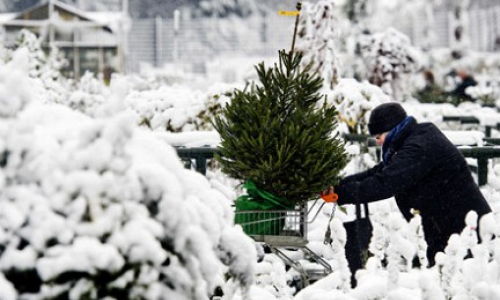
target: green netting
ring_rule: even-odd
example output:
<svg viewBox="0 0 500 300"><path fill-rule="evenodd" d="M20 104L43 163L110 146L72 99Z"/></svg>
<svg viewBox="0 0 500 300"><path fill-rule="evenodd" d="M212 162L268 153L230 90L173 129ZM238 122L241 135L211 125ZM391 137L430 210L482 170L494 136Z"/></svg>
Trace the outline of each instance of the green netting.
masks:
<svg viewBox="0 0 500 300"><path fill-rule="evenodd" d="M250 235L279 235L285 224L286 212L275 212L272 210L286 210L293 209L294 205L289 202L285 199L276 196L270 193L260 189L252 181L248 181L242 186L247 190L247 194L243 195L236 199L235 204L236 208L235 223L240 224L243 228L244 232Z"/></svg>

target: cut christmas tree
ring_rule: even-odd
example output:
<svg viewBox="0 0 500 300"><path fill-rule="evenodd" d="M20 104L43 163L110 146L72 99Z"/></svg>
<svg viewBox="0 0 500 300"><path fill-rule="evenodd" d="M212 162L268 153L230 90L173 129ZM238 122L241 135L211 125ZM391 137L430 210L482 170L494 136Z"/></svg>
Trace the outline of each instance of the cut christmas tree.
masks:
<svg viewBox="0 0 500 300"><path fill-rule="evenodd" d="M248 193L236 200L236 211L255 210L274 210L293 209L309 200L317 197L319 192L338 181L340 172L345 165L347 160L342 142L333 134L337 121L337 113L335 108L327 104L323 95L318 92L322 86L322 79L308 67L301 68L302 54L292 51L288 52L283 50L279 52L279 63L268 69L263 63L257 65L258 83L249 84L244 90L236 90L230 102L214 120L214 126L221 136L220 155L217 159L221 164L223 172L234 178L242 180ZM270 228L282 227L282 223L260 226L259 232L246 232L250 234L267 234ZM236 218L237 223L243 221Z"/></svg>

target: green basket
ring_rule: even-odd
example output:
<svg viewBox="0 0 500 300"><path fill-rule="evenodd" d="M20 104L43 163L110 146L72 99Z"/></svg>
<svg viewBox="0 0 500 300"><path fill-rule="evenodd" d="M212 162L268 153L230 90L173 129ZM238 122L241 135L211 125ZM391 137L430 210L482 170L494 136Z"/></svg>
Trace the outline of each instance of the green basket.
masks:
<svg viewBox="0 0 500 300"><path fill-rule="evenodd" d="M235 202L235 223L241 225L245 233L249 235L280 235L285 225L286 210L293 208L286 200L278 197L270 193L260 189L252 181L248 181L243 185L249 195L240 196Z"/></svg>
<svg viewBox="0 0 500 300"><path fill-rule="evenodd" d="M247 210L248 205L246 203L244 208L239 208L236 205L235 223L241 225L244 232L248 235L281 235L285 225L286 211L268 210Z"/></svg>

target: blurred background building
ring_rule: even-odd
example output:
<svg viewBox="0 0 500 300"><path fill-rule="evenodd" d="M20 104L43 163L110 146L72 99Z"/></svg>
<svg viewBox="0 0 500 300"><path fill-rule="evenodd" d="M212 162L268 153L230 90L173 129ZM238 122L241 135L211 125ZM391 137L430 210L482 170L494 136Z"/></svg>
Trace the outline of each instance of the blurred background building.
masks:
<svg viewBox="0 0 500 300"><path fill-rule="evenodd" d="M85 71L102 72L112 67L113 71L137 72L145 65L158 68L175 63L190 72L205 73L207 62L221 56L264 56L276 55L277 51L290 46L293 31L294 17L280 16L278 10L294 10L297 1L236 0L232 1L210 0L107 0L103 1L65 0L0 0L0 23L3 27L2 41L8 46L14 43L16 32L25 27L38 35L47 51L56 46L70 62L65 73L78 79ZM401 13L393 14L389 24L409 36L414 45L433 48L454 46L458 33L467 37L466 46L478 51L500 51L500 2L496 0L477 0L473 1L455 0L420 0L421 10L417 11L403 0L395 9ZM369 5L367 0L343 0L355 4ZM457 20L466 21L467 31L460 27ZM407 5L408 11L403 10Z"/></svg>
<svg viewBox="0 0 500 300"><path fill-rule="evenodd" d="M48 52L56 48L62 56L66 59L67 63L62 70L64 75L77 79L81 77L86 70L95 74L107 72L107 69L112 68L116 71L123 71L123 44L120 38L120 33L113 24L120 21L120 14L115 12L99 13L82 11L70 5L57 1L47 1L27 8L20 12L16 13L2 14L0 21L2 28L2 43L9 48L15 47L21 30L26 29L34 33L38 38L43 49Z"/></svg>

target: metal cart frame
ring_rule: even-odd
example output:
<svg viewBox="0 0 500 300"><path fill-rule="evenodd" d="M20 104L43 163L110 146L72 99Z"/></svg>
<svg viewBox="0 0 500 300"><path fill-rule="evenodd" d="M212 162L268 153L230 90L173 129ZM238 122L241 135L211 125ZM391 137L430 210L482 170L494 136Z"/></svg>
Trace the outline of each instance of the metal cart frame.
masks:
<svg viewBox="0 0 500 300"><path fill-rule="evenodd" d="M237 218L242 218L244 221L238 222L243 228L245 232L257 242L267 245L271 250L275 254L287 265L291 267L299 273L301 282L299 288L305 287L310 283L319 279L331 273L333 268L323 259L306 246L308 242L307 238L308 230L308 224L315 220L324 205L324 202L320 205L312 219L308 219L320 200L316 200L309 208L307 202L296 206L293 210L251 211L239 211L235 213ZM194 166L197 171L204 175L206 174L207 166L207 160L212 159L215 154L220 154L220 148L209 147L175 147L179 157L184 161L186 169ZM285 253L285 249L299 250L303 252L304 258L317 263L323 269L317 270L309 270L304 268L300 263L291 258ZM273 221L280 225L272 227Z"/></svg>
<svg viewBox="0 0 500 300"><path fill-rule="evenodd" d="M324 202L320 205L313 217L309 218L317 204L319 200L315 200L312 205L308 208L308 203L304 203L296 206L294 210L257 210L239 211L235 212L238 225L242 226L244 231L257 242L267 245L275 255L282 259L285 264L291 267L300 274L301 280L300 287L304 287L317 280L331 273L333 268L321 257L307 247L308 224L315 220L324 204ZM303 252L305 258L318 264L322 268L315 270L305 269L299 262L291 258L283 251L284 249L291 250L299 250Z"/></svg>

